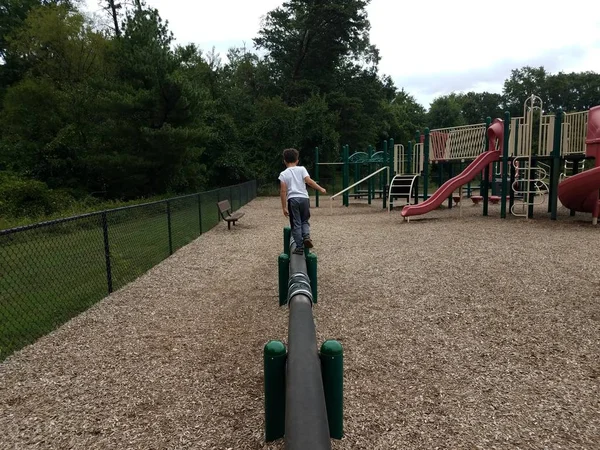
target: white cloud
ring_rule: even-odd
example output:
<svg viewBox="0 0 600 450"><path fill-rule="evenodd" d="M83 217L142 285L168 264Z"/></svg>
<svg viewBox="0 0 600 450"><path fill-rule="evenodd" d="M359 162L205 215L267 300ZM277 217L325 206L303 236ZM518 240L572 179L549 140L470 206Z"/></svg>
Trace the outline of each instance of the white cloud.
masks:
<svg viewBox="0 0 600 450"><path fill-rule="evenodd" d="M478 0L423 0L416 2L406 2L394 0L372 0L367 9L371 26L371 40L381 51L380 71L393 77L398 87L403 87L427 107L434 96L450 92L450 84L462 86L454 89L501 91L503 81L510 75L510 69L526 65L543 65L553 72L592 70L600 72L600 3L592 0L571 0L555 5L543 0L504 0L500 2L482 2ZM214 47L224 55L229 47L245 45L252 48L252 40L258 33L262 16L283 3L277 0L224 0L220 1L192 0L147 0L149 5L158 9L163 19L167 19L178 43L194 42L206 51ZM446 85L439 83L434 92L423 85L423 80L437 79L445 80ZM90 10L98 10L98 0L86 0Z"/></svg>

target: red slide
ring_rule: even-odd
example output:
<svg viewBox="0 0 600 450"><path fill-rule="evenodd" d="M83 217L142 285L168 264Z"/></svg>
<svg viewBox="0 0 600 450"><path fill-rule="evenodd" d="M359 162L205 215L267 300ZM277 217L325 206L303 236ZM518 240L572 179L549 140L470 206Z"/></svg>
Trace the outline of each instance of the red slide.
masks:
<svg viewBox="0 0 600 450"><path fill-rule="evenodd" d="M595 163L596 167L570 177L558 185L558 195L559 199L564 206L572 210L580 212L592 212L595 224L600 212L599 194L600 186L600 106L595 106L589 110L586 140L586 156L595 158Z"/></svg>
<svg viewBox="0 0 600 450"><path fill-rule="evenodd" d="M572 176L559 184L558 191L558 196L560 201L566 208L580 212L589 212L594 213L598 203L598 195L600 188L600 166Z"/></svg>
<svg viewBox="0 0 600 450"><path fill-rule="evenodd" d="M438 208L456 189L472 180L485 169L489 164L500 160L501 152L497 150L488 150L481 154L471 163L467 166L463 172L447 181L428 199L422 203L414 205L408 205L403 208L401 214L404 217L424 214Z"/></svg>

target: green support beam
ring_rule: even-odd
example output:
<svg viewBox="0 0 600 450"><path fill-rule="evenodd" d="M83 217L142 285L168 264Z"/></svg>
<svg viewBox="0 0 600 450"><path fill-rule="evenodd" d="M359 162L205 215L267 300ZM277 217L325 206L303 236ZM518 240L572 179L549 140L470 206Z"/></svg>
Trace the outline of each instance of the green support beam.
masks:
<svg viewBox="0 0 600 450"><path fill-rule="evenodd" d="M483 196L483 216L488 216L489 200L489 188L490 182L489 165L484 168L484 175L482 179L482 187L483 193L479 194ZM486 121L485 147L486 152L487 151L489 142L487 131L491 123L491 117L487 116Z"/></svg>
<svg viewBox="0 0 600 450"><path fill-rule="evenodd" d="M423 161L424 159L423 178L424 178L423 185L423 199L424 201L428 199L429 170L429 158L430 132L429 128L425 128L424 135L424 139L423 152L424 156Z"/></svg>
<svg viewBox="0 0 600 450"><path fill-rule="evenodd" d="M506 206L508 183L508 169L509 147L510 127L510 123L511 119L510 112L506 111L504 115L504 124L502 156L502 178L501 201L501 218L504 219L506 218Z"/></svg>
<svg viewBox="0 0 600 450"><path fill-rule="evenodd" d="M560 176L561 155L560 154L560 144L562 137L561 133L563 113L562 108L559 108L556 114L554 134L554 140L552 154L552 161L549 200L550 206L551 220L557 220L558 204L558 187Z"/></svg>

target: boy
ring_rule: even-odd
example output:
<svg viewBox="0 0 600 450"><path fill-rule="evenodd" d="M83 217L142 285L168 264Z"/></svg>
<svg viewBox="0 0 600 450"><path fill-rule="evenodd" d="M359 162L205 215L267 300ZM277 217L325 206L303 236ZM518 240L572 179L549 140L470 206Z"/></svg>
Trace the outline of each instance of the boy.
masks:
<svg viewBox="0 0 600 450"><path fill-rule="evenodd" d="M308 221L310 217L309 204L309 196L305 184L323 193L327 191L310 178L307 170L302 166L298 166L299 154L298 150L292 148L283 150L283 157L286 168L279 176L280 184L280 196L284 216L289 218L292 231L292 235L296 244L294 254L304 254L304 247L309 248L313 247L310 237L310 230Z"/></svg>

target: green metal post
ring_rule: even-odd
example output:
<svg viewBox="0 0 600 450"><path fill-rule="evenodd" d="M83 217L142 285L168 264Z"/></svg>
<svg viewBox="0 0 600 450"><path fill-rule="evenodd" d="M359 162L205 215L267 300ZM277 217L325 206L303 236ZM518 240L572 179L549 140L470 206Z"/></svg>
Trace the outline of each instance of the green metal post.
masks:
<svg viewBox="0 0 600 450"><path fill-rule="evenodd" d="M345 145L343 148L343 188L341 189L346 189L349 185L349 146ZM347 207L349 206L349 192L347 191L343 193L343 205Z"/></svg>
<svg viewBox="0 0 600 450"><path fill-rule="evenodd" d="M381 174L382 175L381 180L381 185L383 209L386 209L386 188L385 190L386 185L386 181L389 177L386 175L386 171L382 171ZM388 148L388 144L387 140L383 140L383 167L388 166L388 154L389 156Z"/></svg>
<svg viewBox="0 0 600 450"><path fill-rule="evenodd" d="M319 179L319 148L315 146L315 167L314 172L315 180L318 184L320 182ZM315 198L315 207L319 208L319 191L316 191Z"/></svg>
<svg viewBox="0 0 600 450"><path fill-rule="evenodd" d="M321 365L328 421L329 425L330 437L334 439L342 439L343 435L343 349L341 344L335 340L328 340L322 343L320 353Z"/></svg>
<svg viewBox="0 0 600 450"><path fill-rule="evenodd" d="M415 164L417 169L416 172L419 176L415 181L415 200L414 204L418 204L419 202L419 178L423 175L422 168L418 166L420 166L420 159L417 159L416 164ZM418 129L415 133L415 146L420 143L420 132Z"/></svg>
<svg viewBox="0 0 600 450"><path fill-rule="evenodd" d="M483 194L481 193L479 194L483 196L483 216L488 216L489 198L489 188L490 178L489 169L489 165L484 168L484 174L482 184ZM488 139L487 131L491 123L491 117L487 116L486 121L485 147L486 152L489 144Z"/></svg>
<svg viewBox="0 0 600 450"><path fill-rule="evenodd" d="M283 229L283 251L288 257L289 259L290 255L290 247L291 231L291 227L286 225Z"/></svg>
<svg viewBox="0 0 600 450"><path fill-rule="evenodd" d="M503 149L502 162L502 181L501 204L501 218L504 219L506 218L506 206L508 183L508 168L509 148L510 126L511 119L510 112L506 111L504 115Z"/></svg>
<svg viewBox="0 0 600 450"><path fill-rule="evenodd" d="M317 261L318 259L316 253L307 253L306 258L307 274L310 280L311 288L313 299L313 303L317 303L318 282L317 273Z"/></svg>
<svg viewBox="0 0 600 450"><path fill-rule="evenodd" d="M269 442L283 437L285 433L285 393L286 389L285 376L287 354L285 345L281 341L271 340L265 344L263 357L264 361L264 396L265 402L265 440Z"/></svg>
<svg viewBox="0 0 600 450"><path fill-rule="evenodd" d="M408 144L407 148L406 157L405 172L402 174L412 174L412 154L413 150L412 141L409 141Z"/></svg>
<svg viewBox="0 0 600 450"><path fill-rule="evenodd" d="M356 162L354 164L354 179L353 184L360 180L359 175L359 164L360 163ZM355 186L354 189L355 200L357 198L358 192L360 186Z"/></svg>
<svg viewBox="0 0 600 450"><path fill-rule="evenodd" d="M367 201L370 205L373 198L373 177L372 177L367 180L368 181L367 188ZM369 160L368 167L369 173L370 175L373 171L373 165L370 161L373 156L373 146L369 144L369 151L368 149L369 156Z"/></svg>
<svg viewBox="0 0 600 450"><path fill-rule="evenodd" d="M558 202L558 187L560 175L560 164L561 162L560 145L562 138L561 130L562 126L562 120L563 112L561 107L556 114L554 134L554 143L552 153L552 165L550 185L550 204L551 220L557 220Z"/></svg>
<svg viewBox="0 0 600 450"><path fill-rule="evenodd" d="M429 128L425 128L424 135L425 136L424 141L424 151L423 149L424 155L424 160L423 164L424 164L423 176L424 180L423 185L423 199L426 200L428 199L429 170L429 147L430 143Z"/></svg>
<svg viewBox="0 0 600 450"><path fill-rule="evenodd" d="M395 143L393 138L390 138L388 147L389 149L389 165L388 180L388 184L392 180L396 173L394 163L394 156L395 152L394 149Z"/></svg>
<svg viewBox="0 0 600 450"><path fill-rule="evenodd" d="M289 255L285 253L281 253L278 258L278 270L279 300L279 307L287 304L288 291L289 271L289 265L290 259Z"/></svg>
<svg viewBox="0 0 600 450"><path fill-rule="evenodd" d="M448 161L448 179L451 179L453 176L453 172L452 161ZM453 200L453 194L452 192L449 196L448 201L448 208L450 209L452 208Z"/></svg>

